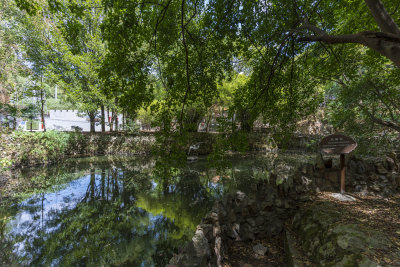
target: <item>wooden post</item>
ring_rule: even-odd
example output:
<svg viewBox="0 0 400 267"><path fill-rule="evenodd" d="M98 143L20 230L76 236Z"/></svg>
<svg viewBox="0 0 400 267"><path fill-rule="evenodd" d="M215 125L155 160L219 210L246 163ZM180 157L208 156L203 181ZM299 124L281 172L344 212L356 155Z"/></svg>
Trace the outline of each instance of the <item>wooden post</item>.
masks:
<svg viewBox="0 0 400 267"><path fill-rule="evenodd" d="M345 193L345 169L346 171L345 162L345 154L340 154L340 161L341 177L341 187L340 191L342 195L343 194Z"/></svg>
<svg viewBox="0 0 400 267"><path fill-rule="evenodd" d="M350 137L339 134L334 134L326 137L321 140L320 145L321 149L324 153L333 154L340 154L340 171L341 181L340 190L341 194L345 194L345 173L346 169L345 162L345 154L347 154L354 150L357 146L356 141Z"/></svg>

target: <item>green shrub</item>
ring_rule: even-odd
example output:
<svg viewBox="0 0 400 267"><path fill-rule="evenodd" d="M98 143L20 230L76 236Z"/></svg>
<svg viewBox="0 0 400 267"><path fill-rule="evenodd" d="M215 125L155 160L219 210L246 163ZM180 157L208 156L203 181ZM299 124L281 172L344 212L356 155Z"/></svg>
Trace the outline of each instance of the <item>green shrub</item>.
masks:
<svg viewBox="0 0 400 267"><path fill-rule="evenodd" d="M7 149L15 151L18 157L22 164L31 163L29 164L35 163L36 164L43 163L51 161L56 161L64 157L65 152L68 145L69 135L68 133L52 131L45 132L15 132L12 134L13 144L9 144L9 146L15 146Z"/></svg>
<svg viewBox="0 0 400 267"><path fill-rule="evenodd" d="M0 171L4 171L8 169L12 166L13 162L14 161L6 157L2 158L0 158Z"/></svg>

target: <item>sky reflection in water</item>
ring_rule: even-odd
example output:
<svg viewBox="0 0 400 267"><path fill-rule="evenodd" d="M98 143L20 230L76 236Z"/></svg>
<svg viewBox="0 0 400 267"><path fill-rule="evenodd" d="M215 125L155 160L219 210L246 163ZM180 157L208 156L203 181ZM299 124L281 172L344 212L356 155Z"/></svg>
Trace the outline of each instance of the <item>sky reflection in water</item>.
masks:
<svg viewBox="0 0 400 267"><path fill-rule="evenodd" d="M54 175L82 173L79 178L70 182L62 189L55 192L45 192L34 196L19 204L14 218L8 225L8 239L15 241L14 251L20 258L21 262L35 266L107 266L111 265L126 266L165 266L171 256L192 237L196 226L211 207L215 199L221 197L224 192L240 189L244 191L248 190L260 172L256 175L254 166L258 166L262 173L262 166L252 157L233 160L232 167L224 176L218 176L215 170L207 168L205 159L192 163L186 168L175 170L173 175L164 175L157 172L149 159L126 158L122 159L97 157L83 160L71 160L62 167L56 166L51 168L58 168L56 172L47 170L46 175Z"/></svg>

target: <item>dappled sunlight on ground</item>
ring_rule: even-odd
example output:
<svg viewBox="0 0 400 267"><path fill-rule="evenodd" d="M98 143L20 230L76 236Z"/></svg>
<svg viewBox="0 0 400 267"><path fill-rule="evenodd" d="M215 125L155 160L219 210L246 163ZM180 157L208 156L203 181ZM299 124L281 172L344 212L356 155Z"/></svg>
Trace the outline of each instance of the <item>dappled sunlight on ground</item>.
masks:
<svg viewBox="0 0 400 267"><path fill-rule="evenodd" d="M316 201L330 201L341 213L341 217L339 223L346 224L358 224L362 227L366 227L380 232L387 236L392 243L393 244L392 251L377 250L375 257L386 264L395 264L396 260L388 255L400 254L400 196L398 195L387 198L383 198L379 196L361 196L357 194L349 194L357 200L353 201L340 201L332 197L330 192L322 192L317 195Z"/></svg>

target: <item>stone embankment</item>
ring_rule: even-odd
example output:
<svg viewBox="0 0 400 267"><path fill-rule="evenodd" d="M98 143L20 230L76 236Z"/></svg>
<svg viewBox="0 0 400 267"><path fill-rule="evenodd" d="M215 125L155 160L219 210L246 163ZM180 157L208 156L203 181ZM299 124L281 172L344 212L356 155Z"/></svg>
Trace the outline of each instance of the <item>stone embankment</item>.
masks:
<svg viewBox="0 0 400 267"><path fill-rule="evenodd" d="M338 192L339 188L338 170L330 159L319 159L317 163L304 166L292 173L281 176L277 174L272 174L269 180L262 180L255 184L248 195L241 192L226 195L222 200L216 202L211 211L207 214L199 225L193 238L182 250L169 261L168 267L185 266L224 266L228 249L235 242L248 242L265 238L272 238L279 235L285 238L287 266L378 266L383 262L390 266L390 262L400 262L400 240L394 241L389 238L389 233L366 225L361 216L356 216L354 220L346 218L341 205L334 205L331 200L317 201L322 191ZM359 192L360 198L364 195L374 196L379 195L379 199L398 194L400 185L399 164L397 156L393 154L381 160L372 162L362 160L356 157L350 157L347 162L348 168L348 177L346 185L349 192ZM379 256L382 251L387 251L387 261L379 261ZM356 207L362 206L363 202L357 199ZM368 209L368 204L365 213L374 212Z"/></svg>
<svg viewBox="0 0 400 267"><path fill-rule="evenodd" d="M212 209L198 226L192 241L187 244L183 249L182 253L175 255L167 266L222 266L228 249L232 242L243 241L250 241L267 237L273 237L282 233L285 220L292 216L297 204L291 199L286 198L280 194L277 188L265 183L259 183L256 190L257 194L253 195L247 195L241 192L225 196L223 200L216 202Z"/></svg>
<svg viewBox="0 0 400 267"><path fill-rule="evenodd" d="M393 195L397 193L400 185L400 162L397 154L393 152L387 156L379 158L371 158L367 159L357 156L351 156L347 157L346 166L346 191L359 193L362 195L378 195L386 197ZM339 161L335 158L319 157L315 166L306 166L301 170L307 178L312 180L315 182L315 186L322 191L338 191L338 186L340 182L339 165Z"/></svg>
<svg viewBox="0 0 400 267"><path fill-rule="evenodd" d="M154 135L136 135L113 133L104 134L100 133L91 134L87 133L69 133L59 132L31 133L23 132L25 133L1 134L0 154L4 166L0 166L0 170L5 167L13 168L23 166L30 166L46 164L56 162L69 157L103 155L126 155L147 154L151 153L152 146L155 140Z"/></svg>

